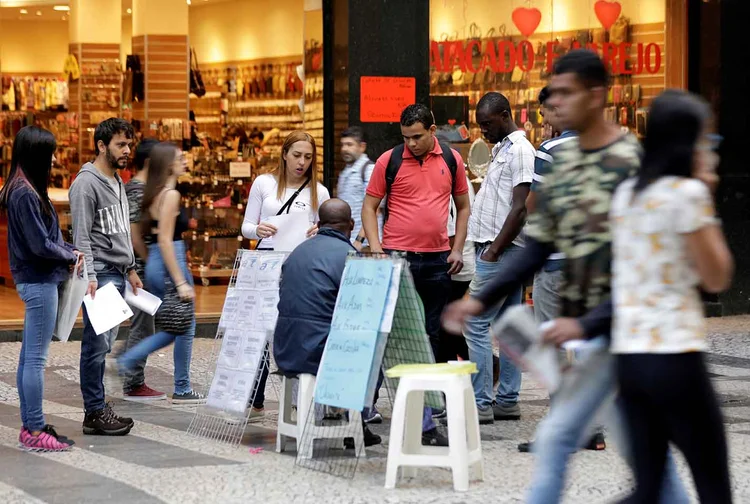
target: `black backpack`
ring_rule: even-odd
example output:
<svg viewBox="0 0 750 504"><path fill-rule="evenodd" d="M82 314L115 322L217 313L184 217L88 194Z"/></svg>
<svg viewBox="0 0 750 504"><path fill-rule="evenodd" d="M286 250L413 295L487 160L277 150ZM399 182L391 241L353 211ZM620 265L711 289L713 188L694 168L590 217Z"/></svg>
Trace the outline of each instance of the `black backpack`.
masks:
<svg viewBox="0 0 750 504"><path fill-rule="evenodd" d="M384 221L388 219L389 212L388 209L388 196L403 161L403 156L405 145L403 143L393 148L392 153L385 172L386 190L386 203L384 207ZM439 142L442 152L442 156L451 173L452 181L451 195L455 192L456 182L457 162L449 144Z"/></svg>

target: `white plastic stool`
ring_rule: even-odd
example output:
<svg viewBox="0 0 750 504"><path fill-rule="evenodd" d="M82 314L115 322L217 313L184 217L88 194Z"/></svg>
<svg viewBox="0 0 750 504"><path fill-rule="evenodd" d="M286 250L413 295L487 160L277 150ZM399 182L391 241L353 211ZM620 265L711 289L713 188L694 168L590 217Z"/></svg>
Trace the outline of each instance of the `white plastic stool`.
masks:
<svg viewBox="0 0 750 504"><path fill-rule="evenodd" d="M385 483L385 487L390 489L395 488L398 477L398 470L401 466L403 477L416 477L416 467L451 467L453 475L454 489L458 491L467 491L469 487L469 469L474 465L478 473L478 479L483 480L483 468L478 416L470 374L433 373L427 371L420 373L401 375L393 408ZM448 429L449 447L422 446L422 423L425 391L441 391L445 394Z"/></svg>
<svg viewBox="0 0 750 504"><path fill-rule="evenodd" d="M293 378L283 377L278 417L276 450L279 454L284 451L289 438L295 438L297 442L297 450L302 458L312 458L314 439L341 439L343 444L341 433L347 430L351 432L354 439L357 456L365 457L364 438L360 412L349 410L348 415L348 424L328 426L306 425L311 406L314 407L313 399L316 381L315 376L310 374L300 374L297 390L297 409L296 422L292 423L292 400ZM349 429L355 424L357 428Z"/></svg>

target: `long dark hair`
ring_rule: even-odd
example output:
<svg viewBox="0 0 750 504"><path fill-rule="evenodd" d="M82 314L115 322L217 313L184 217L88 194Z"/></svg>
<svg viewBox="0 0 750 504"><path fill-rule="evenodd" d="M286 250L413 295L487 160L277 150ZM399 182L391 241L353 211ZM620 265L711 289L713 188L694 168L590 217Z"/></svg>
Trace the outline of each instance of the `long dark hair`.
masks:
<svg viewBox="0 0 750 504"><path fill-rule="evenodd" d="M141 206L141 233L145 235L150 233L152 219L150 211L151 206L159 195L165 189L167 181L172 174L172 166L175 161L178 154L177 147L169 143L163 142L152 147L149 159L149 167L147 181L144 190L144 194Z"/></svg>
<svg viewBox="0 0 750 504"><path fill-rule="evenodd" d="M13 144L10 173L4 186L0 193L0 209L7 211L10 194L16 184L25 182L31 186L39 197L42 211L47 215L51 215L54 209L48 195L48 187L50 179L52 159L57 147L54 135L47 130L36 126L26 126L19 131Z"/></svg>
<svg viewBox="0 0 750 504"><path fill-rule="evenodd" d="M695 146L712 114L707 102L698 96L681 90L670 89L663 92L652 103L647 124L647 135L643 142L644 155L641 167L634 190L637 193L661 177L667 176L692 177Z"/></svg>

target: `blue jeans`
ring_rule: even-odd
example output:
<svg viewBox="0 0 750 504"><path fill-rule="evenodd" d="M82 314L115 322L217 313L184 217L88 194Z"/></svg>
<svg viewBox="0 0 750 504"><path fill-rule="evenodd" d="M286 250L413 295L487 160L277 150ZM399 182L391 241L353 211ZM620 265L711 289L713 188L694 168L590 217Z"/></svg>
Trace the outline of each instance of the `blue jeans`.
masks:
<svg viewBox="0 0 750 504"><path fill-rule="evenodd" d="M531 504L546 504L559 502L564 487L566 466L569 456L577 451L588 439L596 414L608 400L614 400L616 393L616 371L614 359L608 352L607 343L603 337L591 341L591 347L578 353L574 365L563 374L563 380L553 399L553 403L546 418L539 425L533 447L536 459L532 482L527 501ZM660 501L666 503L685 503L690 502L679 478L673 458L669 455L667 460ZM628 451L629 443L619 442L625 459L632 468L632 457ZM615 438L627 436L626 432L619 433L617 429L624 429L625 423L617 420L613 425ZM622 417L620 404L617 400L615 410L618 417Z"/></svg>
<svg viewBox="0 0 750 504"><path fill-rule="evenodd" d="M81 347L80 370L80 384L84 404L84 408L87 413L103 409L105 405L105 392L103 380L105 369L105 355L110 352L118 334L119 325L100 335L97 335L89 320L85 304L83 310L83 316L84 326ZM97 277L98 286L102 287L109 283L113 283L120 293L124 295L125 285L125 275L115 266L95 261L95 269Z"/></svg>
<svg viewBox="0 0 750 504"><path fill-rule="evenodd" d="M45 425L45 420L42 409L42 404L44 385L44 369L49 348L55 326L57 314L59 283L23 283L16 286L19 295L25 304L25 314L22 344L17 372L17 387L19 395L22 425L31 431L41 431Z"/></svg>
<svg viewBox="0 0 750 504"><path fill-rule="evenodd" d="M448 273L450 266L447 261L450 252L421 253L407 252L406 257L417 293L421 301L425 317L425 330L428 335L434 359L440 355L440 331L441 325L440 318L449 298L451 286L451 279ZM436 425L432 418L432 408L425 406L423 414L423 433L435 429Z"/></svg>
<svg viewBox="0 0 750 504"><path fill-rule="evenodd" d="M174 342L173 357L175 370L174 377L174 394L183 394L191 392L190 369L193 342L195 334L195 317L193 313L192 323L187 333L178 336L162 331L147 337L124 353L118 360L119 364L129 371L135 370L140 362L144 361L148 355ZM145 272L146 276L146 284L150 292L163 299L165 292L165 280L169 275L158 245L152 243L149 247L149 254ZM192 287L193 283L192 273L188 269L185 243L181 240L173 242L175 254L185 279Z"/></svg>
<svg viewBox="0 0 750 504"><path fill-rule="evenodd" d="M464 336L468 346L470 360L476 363L478 370L472 377L477 407L484 409L492 405L493 400L492 343L489 330L492 323L503 314L508 307L522 303L523 285L519 286L501 302L481 315L467 320L464 330ZM475 296L497 276L502 274L516 255L522 253L523 248L512 245L505 250L500 258L494 263L482 260L481 255L487 247L477 247L475 274L469 288L470 296ZM495 400L499 405L511 406L517 404L521 383L521 370L517 368L510 358L500 352L500 380Z"/></svg>

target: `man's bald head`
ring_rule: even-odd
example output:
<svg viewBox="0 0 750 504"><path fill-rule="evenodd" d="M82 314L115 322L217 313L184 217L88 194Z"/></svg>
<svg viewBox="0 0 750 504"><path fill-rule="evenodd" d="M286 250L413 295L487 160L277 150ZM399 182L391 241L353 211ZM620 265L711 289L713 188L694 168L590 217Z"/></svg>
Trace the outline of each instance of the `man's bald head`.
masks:
<svg viewBox="0 0 750 504"><path fill-rule="evenodd" d="M324 202L319 209L319 228L330 228L335 229L343 233L349 238L354 226L351 214L351 207L344 201L337 198L333 198Z"/></svg>

